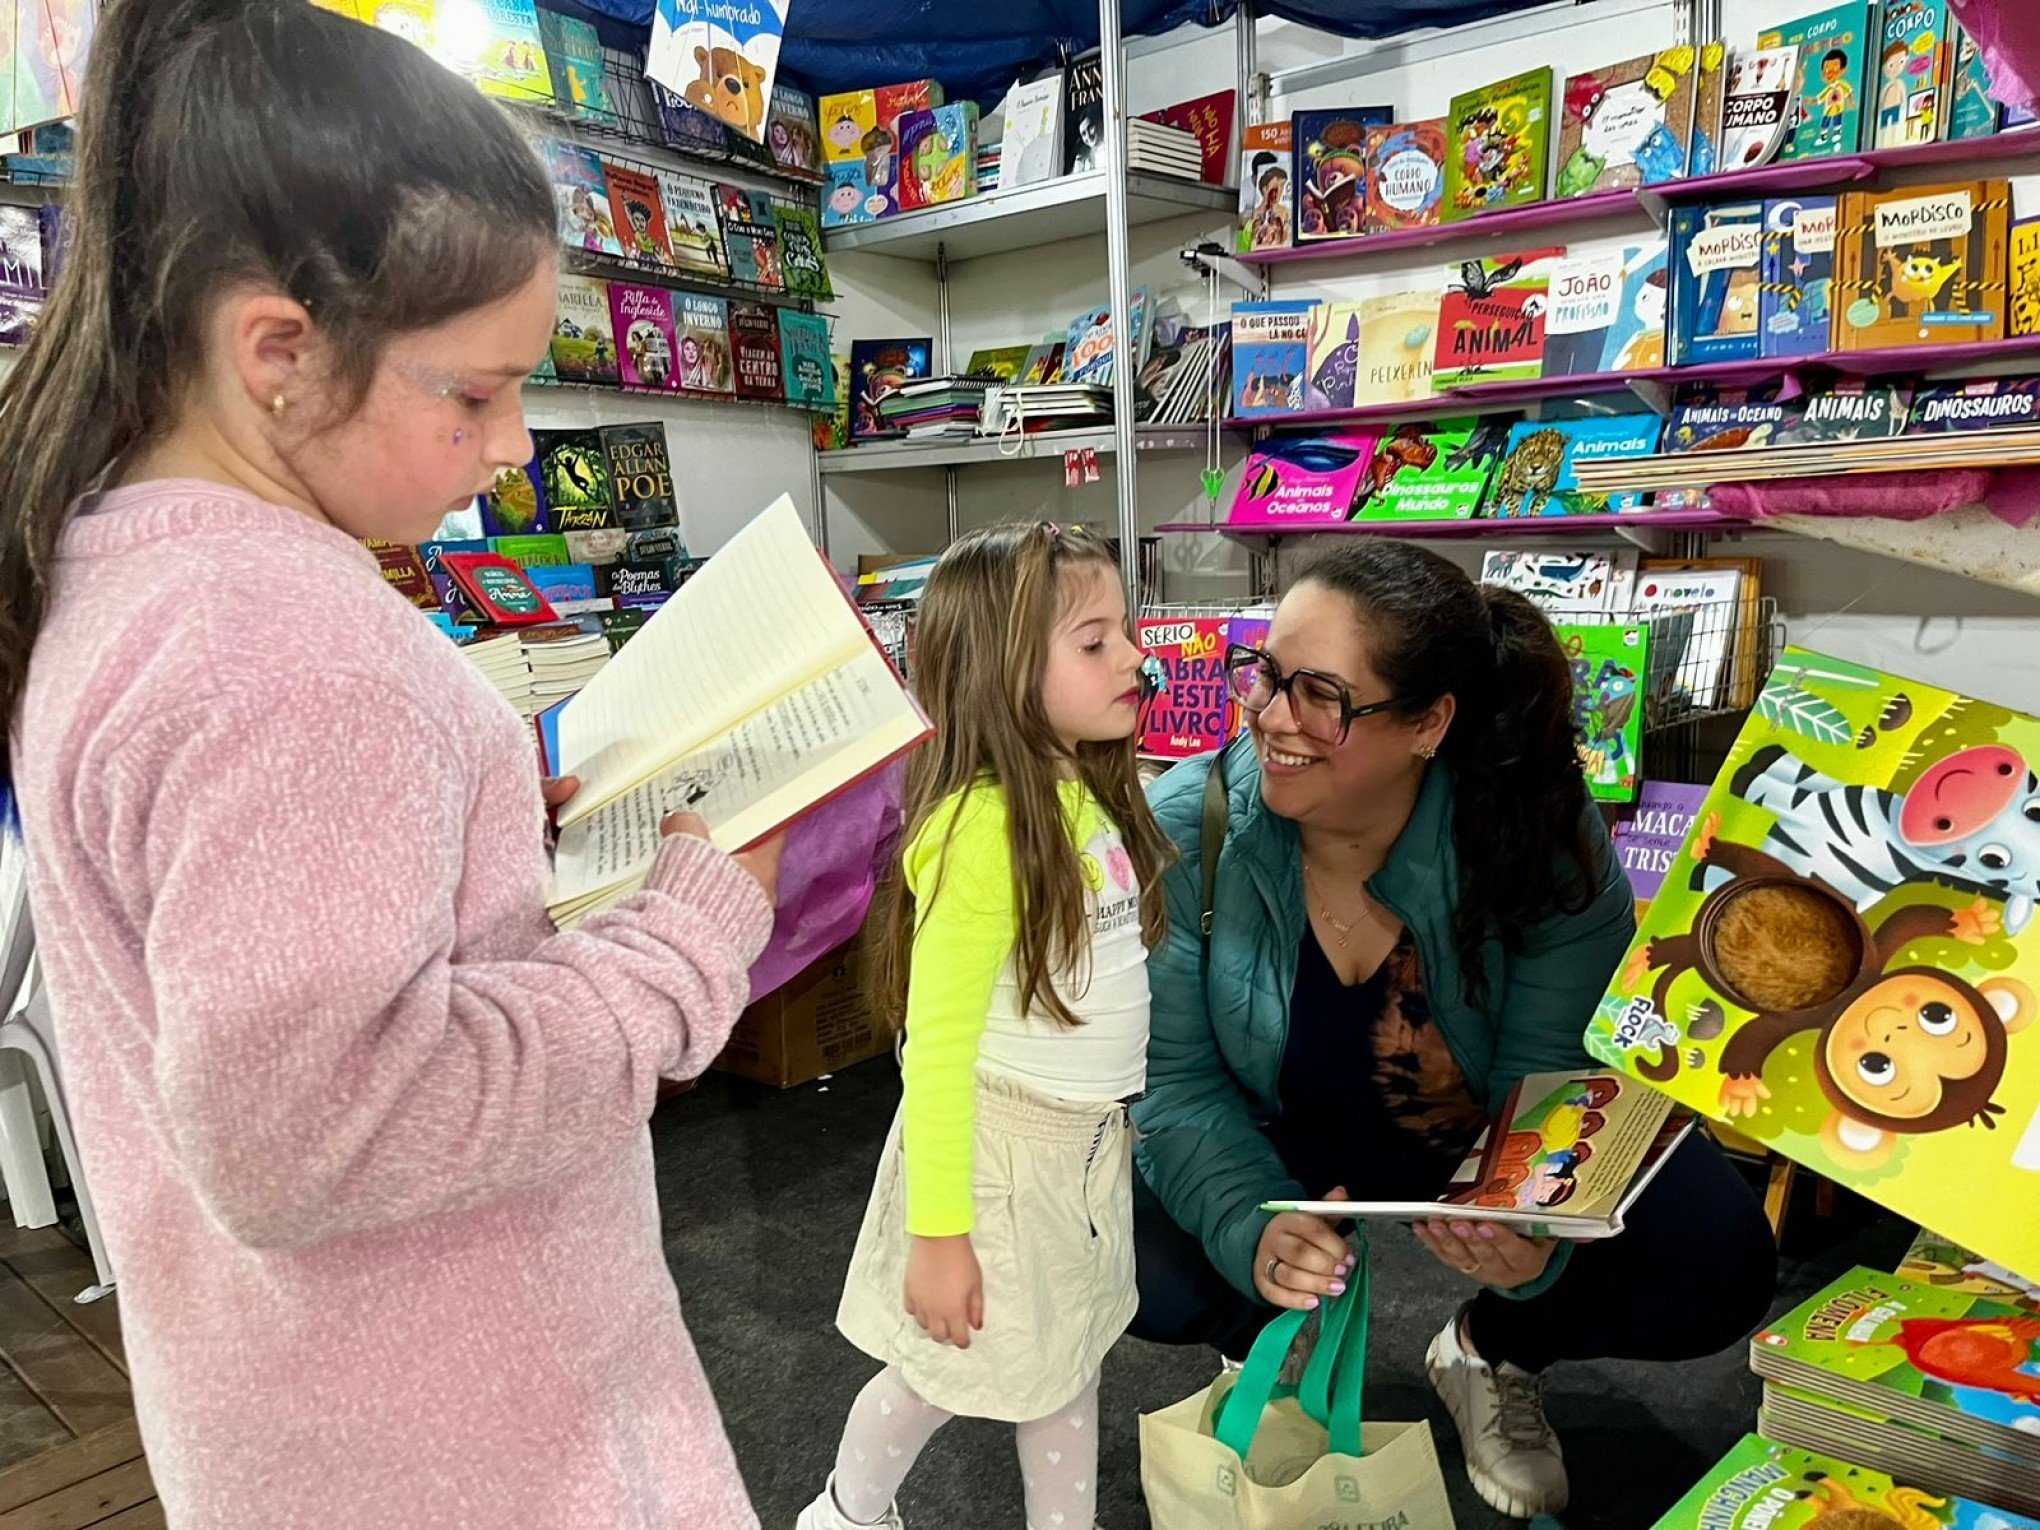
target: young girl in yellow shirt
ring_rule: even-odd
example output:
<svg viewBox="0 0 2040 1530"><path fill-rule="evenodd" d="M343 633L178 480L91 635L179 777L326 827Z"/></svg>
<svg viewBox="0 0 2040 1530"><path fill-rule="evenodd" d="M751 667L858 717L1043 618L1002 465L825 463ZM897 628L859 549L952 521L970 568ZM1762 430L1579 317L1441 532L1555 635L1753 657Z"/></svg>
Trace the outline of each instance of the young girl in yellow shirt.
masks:
<svg viewBox="0 0 2040 1530"><path fill-rule="evenodd" d="M1160 876L1167 850L1141 792L1134 759L1141 667L1116 569L1104 543L1082 530L1044 525L998 527L962 537L939 562L927 584L916 635L916 690L938 733L910 767L904 861L880 908L879 995L905 1027L903 1103L885 1148L838 1315L844 1335L886 1366L854 1402L829 1484L798 1520L798 1530L902 1526L892 1500L926 1441L955 1414L1015 1422L1029 1530L1090 1530L1095 1517L1098 1366L1135 1312L1127 1103L1144 1089L1148 1027L1147 951L1162 935Z"/></svg>

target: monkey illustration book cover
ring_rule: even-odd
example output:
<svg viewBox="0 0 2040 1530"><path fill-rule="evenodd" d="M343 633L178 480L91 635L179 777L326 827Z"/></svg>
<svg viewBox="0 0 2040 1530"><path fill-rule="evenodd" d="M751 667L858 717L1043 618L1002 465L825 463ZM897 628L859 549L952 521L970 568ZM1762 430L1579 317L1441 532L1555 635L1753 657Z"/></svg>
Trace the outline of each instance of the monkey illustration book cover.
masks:
<svg viewBox="0 0 2040 1530"><path fill-rule="evenodd" d="M1506 447L1512 419L1508 416L1485 416L1398 424L1380 442L1356 493L1352 519L1368 521L1417 520L1463 520L1474 516Z"/></svg>
<svg viewBox="0 0 2040 1530"><path fill-rule="evenodd" d="M1691 157L1698 49L1680 46L1567 78L1564 90L1556 193L1561 199L1652 185L1684 177Z"/></svg>
<svg viewBox="0 0 2040 1530"><path fill-rule="evenodd" d="M1816 356L1829 350L1838 201L1833 196L1808 196L1776 199L1766 203L1759 310L1760 350L1764 357Z"/></svg>
<svg viewBox="0 0 2040 1530"><path fill-rule="evenodd" d="M2040 884L2040 721L1986 703L1795 648L1775 668L1586 1036L1588 1050L1831 1179L2023 1275L2040 1274L2040 1218L2004 1215L2004 1207L2029 1205L2040 1186L2040 1062L2031 1034L2040 974L2040 930L2031 926Z"/></svg>
<svg viewBox="0 0 2040 1530"><path fill-rule="evenodd" d="M1347 520L1377 450L1378 438L1361 432L1320 436L1276 437L1262 444L1248 459L1228 519L1229 526L1268 529L1342 523Z"/></svg>
<svg viewBox="0 0 2040 1530"><path fill-rule="evenodd" d="M614 122L617 116L608 90L599 38L592 24L540 6L537 18L556 103L573 116L589 120Z"/></svg>
<svg viewBox="0 0 2040 1530"><path fill-rule="evenodd" d="M1329 111L1299 111L1292 115L1292 146L1297 183L1295 244L1302 244L1352 238L1366 232L1368 203L1368 143L1371 130L1391 125L1394 113L1391 107L1369 106Z"/></svg>
<svg viewBox="0 0 2040 1530"><path fill-rule="evenodd" d="M1895 1273L1916 1283L1979 1296L2040 1314L2040 1285L1922 1228L1898 1264Z"/></svg>
<svg viewBox="0 0 2040 1530"><path fill-rule="evenodd" d="M1899 1481L1887 1474L1750 1433L1745 1437L1654 1525L1653 1530L1845 1530L2040 1530L2039 1521Z"/></svg>
<svg viewBox="0 0 2040 1530"><path fill-rule="evenodd" d="M541 430L532 432L543 490L551 514L553 529L559 533L594 531L621 526L614 507L609 457L598 430Z"/></svg>
<svg viewBox="0 0 2040 1530"><path fill-rule="evenodd" d="M1573 721L1579 755L1591 796L1598 801L1625 803L1635 800L1639 782L1645 688L1649 677L1649 628L1637 623L1563 623L1552 628L1570 664L1573 686Z"/></svg>
<svg viewBox="0 0 2040 1530"><path fill-rule="evenodd" d="M1670 242L1674 289L1672 315L1674 365L1757 360L1761 354L1760 307L1765 210L1761 202L1708 207L1681 206L1672 210Z"/></svg>
<svg viewBox="0 0 2040 1530"><path fill-rule="evenodd" d="M1455 1218L1507 1224L1525 1235L1592 1240L1620 1234L1625 1214L1691 1127L1692 1118L1656 1092L1620 1075L1579 1070L1529 1074L1517 1083L1496 1114L1505 1129L1483 1131L1437 1201L1272 1202L1260 1209L1372 1220L1407 1221L1440 1214L1441 1205Z"/></svg>
<svg viewBox="0 0 2040 1530"><path fill-rule="evenodd" d="M2010 188L2004 179L1844 194L1840 206L1836 257L1834 347L1846 351L1938 343L1962 343L2003 339L2006 331L2008 239Z"/></svg>
<svg viewBox="0 0 2040 1530"><path fill-rule="evenodd" d="M1912 1426L2022 1465L2029 1476L2040 1457L2040 1319L2011 1305L1858 1267L1844 1275L1751 1339L1751 1370L1779 1387L1808 1392L1845 1412L1863 1411L1889 1424Z"/></svg>
<svg viewBox="0 0 2040 1530"><path fill-rule="evenodd" d="M1453 98L1448 111L1443 221L1454 222L1494 209L1528 204L1545 199L1549 177L1552 71L1546 67Z"/></svg>
<svg viewBox="0 0 2040 1530"><path fill-rule="evenodd" d="M1556 246L1512 254L1470 258L1448 268L1438 323L1433 389L1439 391L1474 383L1538 378L1543 372L1547 314L1552 279L1564 251Z"/></svg>
<svg viewBox="0 0 2040 1530"><path fill-rule="evenodd" d="M1577 468L1580 462L1647 456L1655 453L1664 422L1656 413L1637 413L1520 422L1511 429L1508 446L1482 513L1490 519L1607 513L1638 509L1643 502L1642 494L1586 492L1578 487Z"/></svg>
<svg viewBox="0 0 2040 1530"><path fill-rule="evenodd" d="M1875 5L1866 0L1851 0L1759 34L1758 49L1796 49L1796 78L1788 107L1787 132L1775 158L1782 163L1856 151L1861 146L1865 71Z"/></svg>

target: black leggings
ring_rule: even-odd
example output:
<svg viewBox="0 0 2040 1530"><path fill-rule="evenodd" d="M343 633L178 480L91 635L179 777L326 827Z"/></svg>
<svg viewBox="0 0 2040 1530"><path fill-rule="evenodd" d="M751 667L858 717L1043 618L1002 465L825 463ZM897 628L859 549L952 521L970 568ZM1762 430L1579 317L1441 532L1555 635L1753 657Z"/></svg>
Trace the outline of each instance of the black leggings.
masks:
<svg viewBox="0 0 2040 1530"><path fill-rule="evenodd" d="M1487 1289L1473 1299L1469 1320L1474 1347L1489 1364L1508 1362L1535 1373L1558 1361L1601 1359L1679 1361L1714 1354L1745 1338L1765 1317L1776 1290L1776 1247L1756 1197L1716 1146L1695 1130L1627 1214L1621 1236L1576 1245L1563 1272L1542 1294L1521 1301ZM1135 1176L1136 1259L1140 1305L1131 1332L1160 1344L1210 1344L1240 1360L1275 1309L1242 1295L1212 1267L1199 1240L1178 1226L1143 1180Z"/></svg>

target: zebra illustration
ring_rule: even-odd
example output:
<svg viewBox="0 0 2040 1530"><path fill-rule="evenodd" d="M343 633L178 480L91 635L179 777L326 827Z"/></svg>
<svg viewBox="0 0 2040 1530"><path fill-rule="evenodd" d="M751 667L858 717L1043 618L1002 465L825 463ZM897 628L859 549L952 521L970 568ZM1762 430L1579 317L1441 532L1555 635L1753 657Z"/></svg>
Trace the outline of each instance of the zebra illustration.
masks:
<svg viewBox="0 0 2040 1530"><path fill-rule="evenodd" d="M1935 881L2004 902L2003 928L2016 934L2031 918L2040 895L2040 779L2017 751L1999 744L1966 748L1936 763L1905 793L1837 782L1774 743L1757 751L1734 776L1730 787L1737 797L1776 816L1761 848L1793 869L1828 886L1864 911L1905 883Z"/></svg>

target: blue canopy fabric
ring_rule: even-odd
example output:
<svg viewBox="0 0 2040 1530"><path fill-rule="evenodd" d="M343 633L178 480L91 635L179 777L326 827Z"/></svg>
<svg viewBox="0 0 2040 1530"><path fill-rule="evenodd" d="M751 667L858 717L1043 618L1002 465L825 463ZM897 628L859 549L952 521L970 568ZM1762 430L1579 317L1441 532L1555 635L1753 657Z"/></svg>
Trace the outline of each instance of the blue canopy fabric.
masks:
<svg viewBox="0 0 2040 1530"><path fill-rule="evenodd" d="M1098 46L1096 0L791 0L781 66L801 84L819 95L928 76L942 81L951 99L973 98L990 105L1023 73ZM1541 0L1260 0L1257 11L1344 36L1367 38L1392 36L1423 28L1457 25L1524 8ZM1161 34L1190 23L1214 27L1231 21L1236 0L1120 0L1123 29L1128 36ZM611 46L643 49L649 36L654 0L545 0L549 6L593 20Z"/></svg>

